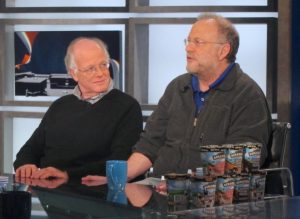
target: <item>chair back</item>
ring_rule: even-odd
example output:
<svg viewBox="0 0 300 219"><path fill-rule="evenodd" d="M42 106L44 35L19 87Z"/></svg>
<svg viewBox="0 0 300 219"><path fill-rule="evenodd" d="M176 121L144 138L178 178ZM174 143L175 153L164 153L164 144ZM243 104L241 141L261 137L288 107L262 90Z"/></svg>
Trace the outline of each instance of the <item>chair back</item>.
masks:
<svg viewBox="0 0 300 219"><path fill-rule="evenodd" d="M112 59L110 61L110 66L109 71L110 69L110 75L114 82L114 88L122 90L122 86L121 73L119 64L116 60Z"/></svg>
<svg viewBox="0 0 300 219"><path fill-rule="evenodd" d="M273 195L278 194L283 195L293 196L294 194L293 176L289 168L288 169L289 164L286 164L286 159L287 151L290 141L290 136L291 124L287 122L281 122L273 121L272 128L272 132L268 146L268 158L266 162L263 167L263 171L267 172L266 185L266 194L272 194L269 198L277 197Z"/></svg>
<svg viewBox="0 0 300 219"><path fill-rule="evenodd" d="M268 168L277 167L283 167L285 163L286 154L287 148L290 142L290 136L291 124L287 122L281 122L273 121L271 138L269 144L269 161L267 166Z"/></svg>

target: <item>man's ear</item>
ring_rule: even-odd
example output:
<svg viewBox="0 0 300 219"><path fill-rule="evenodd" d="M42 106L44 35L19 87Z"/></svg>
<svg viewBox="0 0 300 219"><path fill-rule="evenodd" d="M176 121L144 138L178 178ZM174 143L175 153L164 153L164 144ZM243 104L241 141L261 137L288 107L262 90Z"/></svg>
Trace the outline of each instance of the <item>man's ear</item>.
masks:
<svg viewBox="0 0 300 219"><path fill-rule="evenodd" d="M77 82L78 82L78 79L77 74L75 70L76 69L69 69L69 73L73 79Z"/></svg>
<svg viewBox="0 0 300 219"><path fill-rule="evenodd" d="M229 43L226 43L220 48L219 53L219 59L221 60L226 59L231 50L231 47Z"/></svg>

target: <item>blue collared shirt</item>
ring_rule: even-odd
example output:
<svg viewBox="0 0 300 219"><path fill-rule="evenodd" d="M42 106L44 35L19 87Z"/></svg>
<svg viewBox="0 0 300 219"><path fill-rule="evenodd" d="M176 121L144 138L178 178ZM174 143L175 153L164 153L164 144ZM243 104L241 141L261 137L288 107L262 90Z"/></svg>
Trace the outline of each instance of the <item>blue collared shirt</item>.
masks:
<svg viewBox="0 0 300 219"><path fill-rule="evenodd" d="M229 73L233 67L235 63L231 63L220 76L218 79L211 84L210 83L209 88L207 91L203 92L199 89L199 84L198 77L194 75L192 77L192 87L194 95L194 102L196 106L196 110L195 115L197 115L201 110L204 104L206 96L207 96L209 91L214 88L221 83L224 79Z"/></svg>

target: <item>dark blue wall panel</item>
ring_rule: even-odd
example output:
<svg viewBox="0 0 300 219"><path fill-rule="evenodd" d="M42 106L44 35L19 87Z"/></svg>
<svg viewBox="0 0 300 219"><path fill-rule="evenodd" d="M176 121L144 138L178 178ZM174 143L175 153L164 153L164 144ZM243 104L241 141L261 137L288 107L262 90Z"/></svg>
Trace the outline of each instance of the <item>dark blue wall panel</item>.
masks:
<svg viewBox="0 0 300 219"><path fill-rule="evenodd" d="M291 149L292 169L294 177L295 189L295 194L300 196L300 24L299 26L300 18L300 0L293 0L292 3L292 102L292 140Z"/></svg>

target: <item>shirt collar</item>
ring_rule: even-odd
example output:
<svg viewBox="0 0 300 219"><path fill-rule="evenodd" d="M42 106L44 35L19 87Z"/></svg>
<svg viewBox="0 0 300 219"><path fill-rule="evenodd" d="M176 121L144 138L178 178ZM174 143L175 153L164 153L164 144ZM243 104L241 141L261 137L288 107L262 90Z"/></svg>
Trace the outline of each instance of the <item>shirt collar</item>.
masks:
<svg viewBox="0 0 300 219"><path fill-rule="evenodd" d="M229 73L232 69L234 67L235 63L231 63L219 77L218 79L213 82L213 83L209 85L209 90L212 89L216 88L225 78ZM200 91L199 87L199 83L198 78L196 75L192 75L192 86L193 92L201 92L203 91Z"/></svg>
<svg viewBox="0 0 300 219"><path fill-rule="evenodd" d="M114 85L113 80L110 80L110 83L106 92L100 93L97 95L93 97L86 99L84 99L82 98L80 89L78 85L76 85L73 91L73 95L74 95L80 100L82 100L90 103L93 104L97 102L101 99L112 90Z"/></svg>

